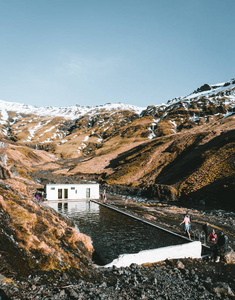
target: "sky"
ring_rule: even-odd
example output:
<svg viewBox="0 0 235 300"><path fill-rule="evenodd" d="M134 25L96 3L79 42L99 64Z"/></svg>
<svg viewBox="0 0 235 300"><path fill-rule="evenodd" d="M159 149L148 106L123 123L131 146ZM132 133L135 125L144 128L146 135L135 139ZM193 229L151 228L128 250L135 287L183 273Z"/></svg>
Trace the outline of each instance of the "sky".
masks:
<svg viewBox="0 0 235 300"><path fill-rule="evenodd" d="M235 0L92 0L0 0L0 100L18 102L38 106L47 106L66 107L74 105L93 106L119 102L143 107L162 104L173 98L187 95L205 83L212 84L223 82L235 77L235 20L234 16Z"/></svg>

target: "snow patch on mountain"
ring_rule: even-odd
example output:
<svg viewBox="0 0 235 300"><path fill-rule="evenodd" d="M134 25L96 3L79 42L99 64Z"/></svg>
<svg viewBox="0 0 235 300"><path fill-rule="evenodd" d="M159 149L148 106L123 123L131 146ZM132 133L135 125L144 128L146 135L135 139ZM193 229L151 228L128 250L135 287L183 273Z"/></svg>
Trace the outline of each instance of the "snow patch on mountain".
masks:
<svg viewBox="0 0 235 300"><path fill-rule="evenodd" d="M187 99L192 99L196 97L200 97L205 96L203 97L208 97L216 93L227 92L231 91L231 97L235 99L235 90L234 92L235 84L235 79L231 79L229 82L225 82L217 84L209 85L210 89L205 91L200 91L198 92L196 91L187 96L183 97L182 100Z"/></svg>
<svg viewBox="0 0 235 300"><path fill-rule="evenodd" d="M40 123L38 124L34 127L30 129L29 128L30 135L31 136L29 136L27 141L31 141L32 139L35 135L35 134L38 130L38 129L42 128L43 124L42 126L42 122L38 122Z"/></svg>
<svg viewBox="0 0 235 300"><path fill-rule="evenodd" d="M66 107L54 107L50 106L46 107L38 107L15 102L7 102L0 99L0 105L1 109L0 111L2 115L2 122L6 122L8 118L8 111L14 111L19 114L33 114L43 116L54 116L63 117L67 119L75 119L80 117L88 113L92 114L96 114L103 110L111 111L112 110L130 110L138 114L139 114L147 107L139 107L132 105L128 105L120 103L116 103L112 104L110 103L103 105L92 107L85 107L78 105Z"/></svg>
<svg viewBox="0 0 235 300"><path fill-rule="evenodd" d="M156 134L154 132L154 128L156 124L161 120L159 119L153 119L152 127L150 127L147 129L151 131L151 132L148 137L150 139L152 139L156 137Z"/></svg>
<svg viewBox="0 0 235 300"><path fill-rule="evenodd" d="M6 124L8 118L8 114L5 108L1 107L0 109L1 119L0 124Z"/></svg>
<svg viewBox="0 0 235 300"><path fill-rule="evenodd" d="M216 94L222 93L224 92L227 97L233 102L234 101L235 103L235 79L232 79L227 82L209 85L206 84L192 93L186 96L174 98L175 99L168 100L167 105L168 106L175 104L179 102L184 103L191 100L194 99L194 100L198 98L199 99L202 97L206 97L206 98ZM201 91L201 90L204 86L208 86L207 90ZM226 103L229 104L229 103L230 102Z"/></svg>

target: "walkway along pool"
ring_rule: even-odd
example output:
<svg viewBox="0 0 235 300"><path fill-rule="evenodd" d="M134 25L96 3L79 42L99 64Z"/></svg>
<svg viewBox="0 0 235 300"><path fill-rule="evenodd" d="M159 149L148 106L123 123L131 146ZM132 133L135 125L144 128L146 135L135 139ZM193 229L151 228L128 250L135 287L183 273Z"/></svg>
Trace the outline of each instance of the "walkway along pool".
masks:
<svg viewBox="0 0 235 300"><path fill-rule="evenodd" d="M80 200L78 201L56 202L52 201L45 203L49 206L53 208L57 211L65 215L74 221L80 231L88 235L92 238L95 251L93 259L96 264L103 265L109 264L121 254L126 254L137 253L140 251L154 249L167 246L183 244L188 242L188 240L178 235L174 235L168 232L158 229L152 225L141 222L138 220L126 215L122 214L102 205L91 201Z"/></svg>

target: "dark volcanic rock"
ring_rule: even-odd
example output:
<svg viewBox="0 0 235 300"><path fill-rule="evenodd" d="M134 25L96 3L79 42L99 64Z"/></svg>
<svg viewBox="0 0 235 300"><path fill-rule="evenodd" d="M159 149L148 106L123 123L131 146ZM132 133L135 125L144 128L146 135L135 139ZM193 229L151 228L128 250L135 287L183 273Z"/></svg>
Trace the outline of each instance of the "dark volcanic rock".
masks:
<svg viewBox="0 0 235 300"><path fill-rule="evenodd" d="M129 300L136 299L216 299L232 299L234 292L234 283L231 275L234 270L223 264L209 264L201 260L178 260L170 262L147 266L141 266L134 264L127 268L103 268L91 269L91 273L94 278L87 281L77 278L72 281L63 279L63 275L54 277L53 281L47 285L41 283L42 278L36 277L28 278L27 282L16 282L15 286L9 283L1 284L2 288L11 299L95 299L125 299ZM225 271L228 277L224 276L224 282L218 274ZM184 268L177 268L176 265L184 265Z"/></svg>
<svg viewBox="0 0 235 300"><path fill-rule="evenodd" d="M202 91L207 91L211 90L211 89L210 85L206 84L203 85L195 91L193 92L195 93L204 92Z"/></svg>

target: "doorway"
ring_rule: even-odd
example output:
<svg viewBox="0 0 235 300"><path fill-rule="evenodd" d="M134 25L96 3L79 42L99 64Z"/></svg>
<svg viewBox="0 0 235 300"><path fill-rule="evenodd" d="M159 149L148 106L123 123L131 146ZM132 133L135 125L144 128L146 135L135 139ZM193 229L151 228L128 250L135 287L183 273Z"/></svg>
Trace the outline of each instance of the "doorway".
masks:
<svg viewBox="0 0 235 300"><path fill-rule="evenodd" d="M64 189L64 199L68 199L68 189Z"/></svg>
<svg viewBox="0 0 235 300"><path fill-rule="evenodd" d="M90 188L86 188L86 198L90 198Z"/></svg>
<svg viewBox="0 0 235 300"><path fill-rule="evenodd" d="M58 189L58 199L62 199L62 189Z"/></svg>

